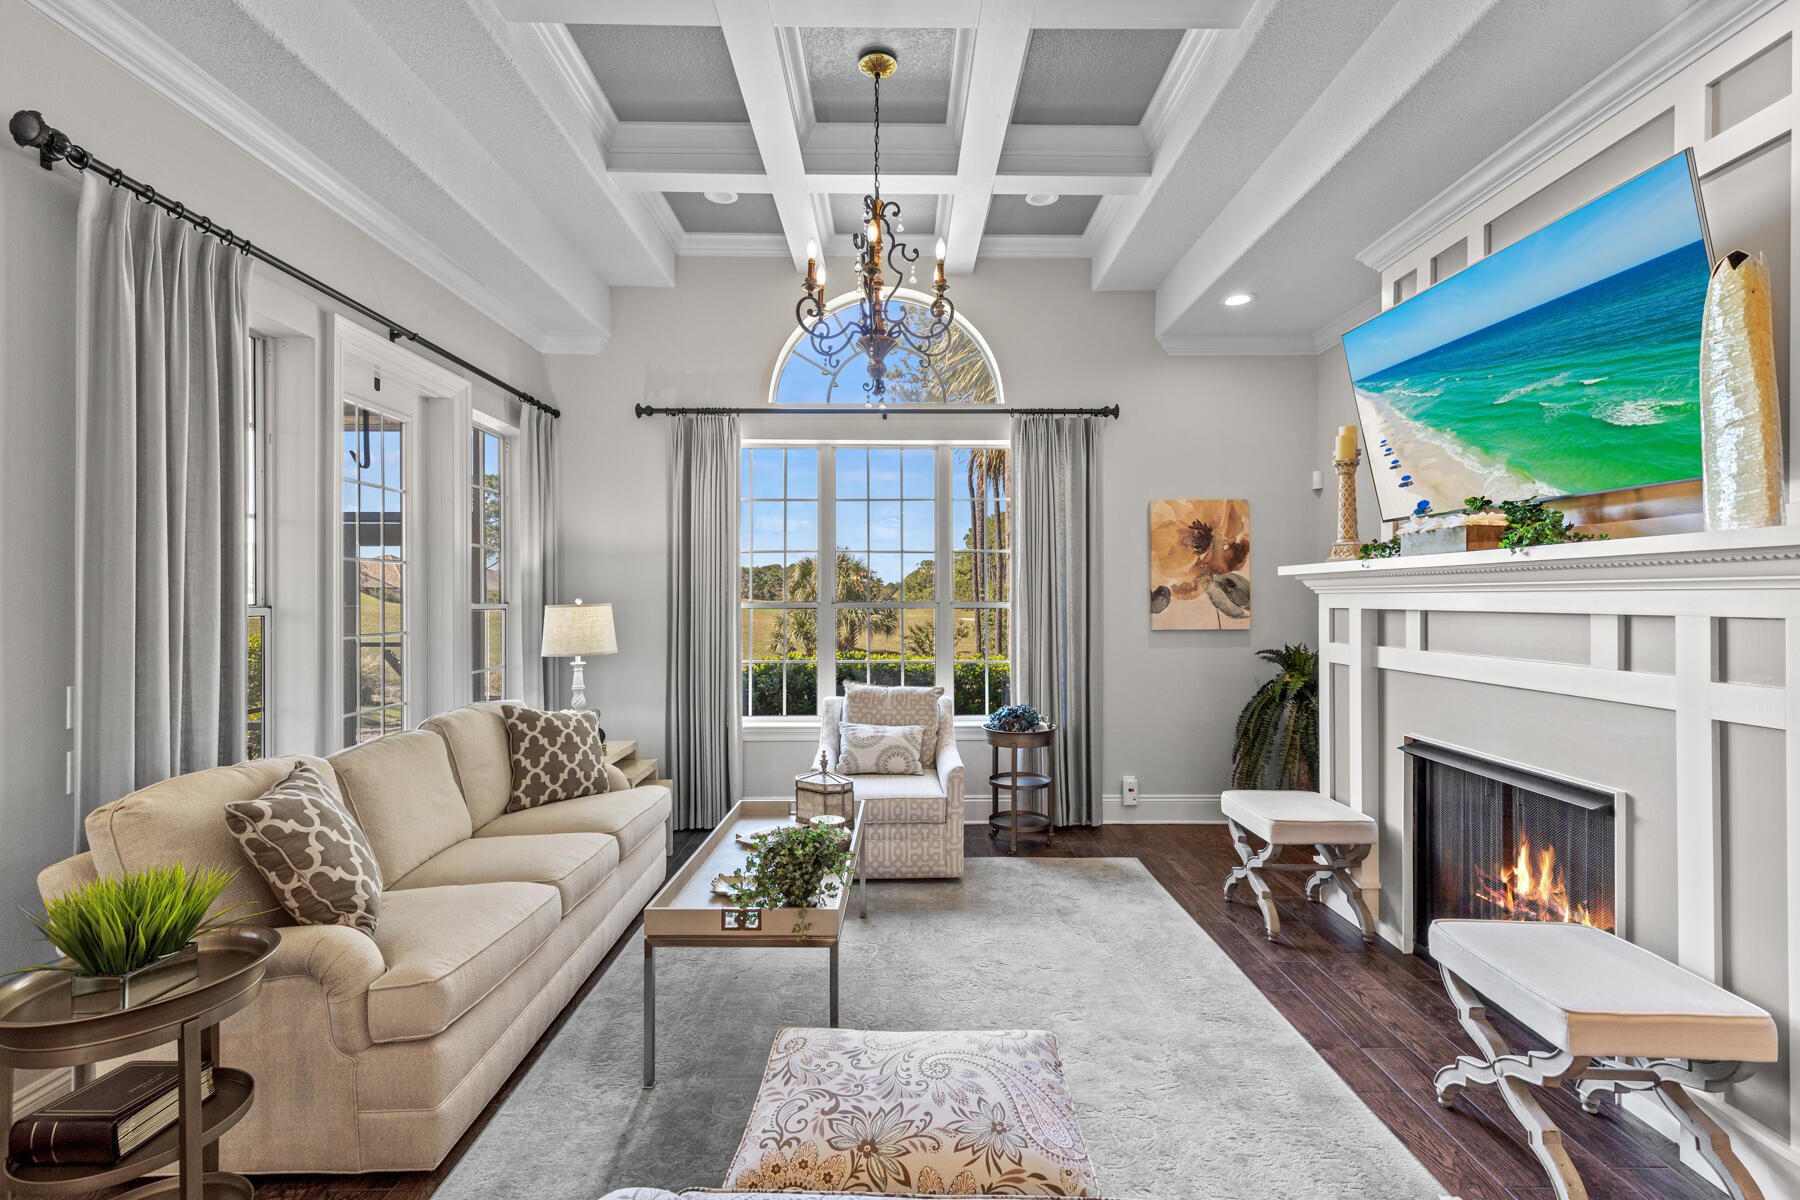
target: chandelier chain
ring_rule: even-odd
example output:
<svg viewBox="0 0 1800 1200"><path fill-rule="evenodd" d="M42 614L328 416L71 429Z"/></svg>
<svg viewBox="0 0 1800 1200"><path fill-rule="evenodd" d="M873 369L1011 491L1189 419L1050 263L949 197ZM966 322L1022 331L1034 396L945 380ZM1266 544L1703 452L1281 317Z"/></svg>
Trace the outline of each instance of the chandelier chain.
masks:
<svg viewBox="0 0 1800 1200"><path fill-rule="evenodd" d="M873 149L873 172L874 194L877 201L877 210L879 214L880 188L880 95L881 77L878 72L874 77L874 126Z"/></svg>

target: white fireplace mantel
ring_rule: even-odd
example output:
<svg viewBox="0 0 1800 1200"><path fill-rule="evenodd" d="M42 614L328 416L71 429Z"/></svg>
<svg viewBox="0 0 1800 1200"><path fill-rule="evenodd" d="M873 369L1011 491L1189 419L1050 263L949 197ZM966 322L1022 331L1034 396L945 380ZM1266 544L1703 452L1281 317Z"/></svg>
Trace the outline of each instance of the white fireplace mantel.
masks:
<svg viewBox="0 0 1800 1200"><path fill-rule="evenodd" d="M1321 686L1320 788L1379 821L1381 840L1358 879L1376 904L1384 939L1412 950L1412 815L1402 743L1416 736L1630 795L1629 824L1630 938L1782 1015L1790 1053L1800 1046L1800 887L1788 883L1800 870L1800 525L1751 530L1667 535L1505 550L1304 564L1279 569L1318 594ZM1770 1195L1800 1197L1800 1068L1741 1086L1720 1112Z"/></svg>
<svg viewBox="0 0 1800 1200"><path fill-rule="evenodd" d="M1641 588L1800 587L1800 526L1777 527L1709 533L1687 533L1531 547L1514 551L1506 549L1289 565L1278 569L1281 576L1299 579L1318 594L1469 589Z"/></svg>

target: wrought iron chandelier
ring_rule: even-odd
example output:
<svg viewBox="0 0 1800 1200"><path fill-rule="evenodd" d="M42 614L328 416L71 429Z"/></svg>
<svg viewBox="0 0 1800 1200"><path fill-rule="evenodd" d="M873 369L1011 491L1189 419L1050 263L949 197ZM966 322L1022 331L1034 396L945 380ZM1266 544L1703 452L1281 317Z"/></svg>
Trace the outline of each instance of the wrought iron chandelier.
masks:
<svg viewBox="0 0 1800 1200"><path fill-rule="evenodd" d="M873 192L863 200L863 229L851 238L857 254L859 299L852 318L848 309L840 326L826 316L825 269L818 264L818 244L809 242L804 294L796 307L797 324L808 335L812 350L828 370L835 371L845 355L853 351L866 356L869 380L862 386L873 402L885 402L887 357L901 344L928 360L942 354L948 345L955 307L946 295L943 240L936 241L935 297L927 307L894 298L909 270L914 271L920 253L897 236L904 231L899 203L881 198L880 153L880 93L882 80L896 72L897 59L890 49L871 46L859 57L858 68L874 80Z"/></svg>

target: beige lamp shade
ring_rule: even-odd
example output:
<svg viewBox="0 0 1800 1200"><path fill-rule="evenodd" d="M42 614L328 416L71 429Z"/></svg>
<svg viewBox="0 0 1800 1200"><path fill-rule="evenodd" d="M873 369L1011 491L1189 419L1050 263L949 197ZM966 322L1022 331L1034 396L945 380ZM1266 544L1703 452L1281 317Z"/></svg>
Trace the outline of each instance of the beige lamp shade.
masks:
<svg viewBox="0 0 1800 1200"><path fill-rule="evenodd" d="M560 657L611 654L617 651L612 605L608 603L585 604L578 600L573 604L551 604L545 606L541 656Z"/></svg>

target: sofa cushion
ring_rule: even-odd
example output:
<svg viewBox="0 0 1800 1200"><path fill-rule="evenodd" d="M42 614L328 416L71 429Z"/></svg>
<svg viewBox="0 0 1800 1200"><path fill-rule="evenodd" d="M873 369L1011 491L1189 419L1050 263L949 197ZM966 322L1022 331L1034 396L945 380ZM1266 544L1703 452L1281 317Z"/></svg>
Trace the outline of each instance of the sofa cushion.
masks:
<svg viewBox="0 0 1800 1200"><path fill-rule="evenodd" d="M338 752L328 758L337 775L339 791L366 834L386 879L399 880L433 855L471 835L474 828L451 766L445 741L434 732L414 731L387 735Z"/></svg>
<svg viewBox="0 0 1800 1200"><path fill-rule="evenodd" d="M501 707L509 741L512 785L506 811L517 811L608 791L609 781L604 764L605 745L597 714L590 711L543 711L508 702Z"/></svg>
<svg viewBox="0 0 1800 1200"><path fill-rule="evenodd" d="M855 799L864 802L863 819L866 824L942 824L948 819L947 800L941 780L934 774L912 776L850 775Z"/></svg>
<svg viewBox="0 0 1800 1200"><path fill-rule="evenodd" d="M865 685L846 684L842 720L848 723L893 726L917 726L925 730L920 760L926 769L935 767L940 728L940 700L944 694L943 687L920 687Z"/></svg>
<svg viewBox="0 0 1800 1200"><path fill-rule="evenodd" d="M725 1186L737 1192L800 1191L1036 1196L1093 1196L1096 1184L1052 1035L1043 1031L941 1032L885 1032L791 1027L778 1034Z"/></svg>
<svg viewBox="0 0 1800 1200"><path fill-rule="evenodd" d="M620 857L629 856L644 840L657 835L673 811L669 789L658 786L648 786L580 798L503 815L476 831L476 839L529 834L559 834L585 832L610 834L618 840Z"/></svg>
<svg viewBox="0 0 1800 1200"><path fill-rule="evenodd" d="M232 801L223 810L226 824L254 868L267 880L284 910L303 925L342 924L372 934L378 922L382 878L370 844L336 792L331 774L301 761L286 779L256 799Z"/></svg>
<svg viewBox="0 0 1800 1200"><path fill-rule="evenodd" d="M422 723L421 729L435 733L444 739L454 772L473 824L477 828L504 812L512 789L507 730L500 711L501 702L482 702L465 706L433 717Z"/></svg>
<svg viewBox="0 0 1800 1200"><path fill-rule="evenodd" d="M618 840L604 833L559 833L471 838L445 849L390 886L399 889L496 882L541 883L556 887L561 897L562 912L566 915L618 866L620 856Z"/></svg>
<svg viewBox="0 0 1800 1200"><path fill-rule="evenodd" d="M207 867L236 873L213 907L214 913L237 904L248 905L243 911L268 913L257 922L280 926L292 923L260 872L246 869L242 853L224 818L224 806L235 801L255 799L285 779L299 762L306 761L329 777L330 767L321 759L290 756L264 759L191 773L156 783L95 810L86 817L85 827L97 875L110 877L177 862L193 867Z"/></svg>
<svg viewBox="0 0 1800 1200"><path fill-rule="evenodd" d="M562 914L557 889L538 883L496 882L453 886L391 890L384 896L383 919L374 936L388 969L369 988L367 1002L370 1039L377 1043L429 1038L445 1030L526 961L554 933Z"/></svg>

